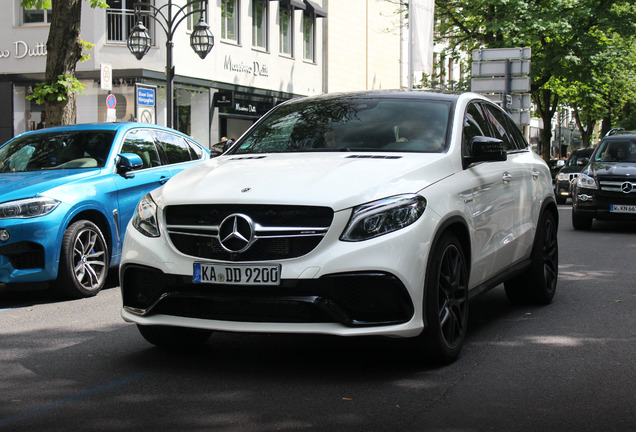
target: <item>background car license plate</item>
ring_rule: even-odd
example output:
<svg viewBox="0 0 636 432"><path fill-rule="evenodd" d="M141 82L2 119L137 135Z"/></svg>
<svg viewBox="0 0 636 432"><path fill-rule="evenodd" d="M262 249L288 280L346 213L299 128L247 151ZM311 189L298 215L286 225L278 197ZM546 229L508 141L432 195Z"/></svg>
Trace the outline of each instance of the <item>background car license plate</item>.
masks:
<svg viewBox="0 0 636 432"><path fill-rule="evenodd" d="M610 210L611 212L622 213L636 213L636 205L612 205L610 206Z"/></svg>
<svg viewBox="0 0 636 432"><path fill-rule="evenodd" d="M266 265L234 264L222 264L194 263L193 274L193 282L198 283L211 283L233 285L280 285L280 264Z"/></svg>

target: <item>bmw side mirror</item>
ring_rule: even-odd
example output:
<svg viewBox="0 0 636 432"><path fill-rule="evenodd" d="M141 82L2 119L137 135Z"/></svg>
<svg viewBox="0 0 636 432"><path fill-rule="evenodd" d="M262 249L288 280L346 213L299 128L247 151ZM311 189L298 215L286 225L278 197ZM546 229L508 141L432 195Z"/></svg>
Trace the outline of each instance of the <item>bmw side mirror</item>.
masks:
<svg viewBox="0 0 636 432"><path fill-rule="evenodd" d="M118 174L126 178L130 178L134 177L133 170L139 169L143 167L143 162L140 156L136 154L132 153L122 153L117 155L116 170Z"/></svg>
<svg viewBox="0 0 636 432"><path fill-rule="evenodd" d="M476 136L471 139L470 146L470 155L464 157L464 165L468 166L474 163L481 162L486 162L503 161L507 160L507 155L505 146L502 140L496 138L481 136Z"/></svg>

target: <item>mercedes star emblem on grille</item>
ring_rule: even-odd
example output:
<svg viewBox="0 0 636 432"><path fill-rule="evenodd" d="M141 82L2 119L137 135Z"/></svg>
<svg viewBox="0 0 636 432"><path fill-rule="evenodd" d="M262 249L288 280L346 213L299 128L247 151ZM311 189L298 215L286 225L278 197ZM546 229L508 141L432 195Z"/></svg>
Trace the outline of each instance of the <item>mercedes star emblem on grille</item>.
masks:
<svg viewBox="0 0 636 432"><path fill-rule="evenodd" d="M230 215L223 220L219 227L219 241L222 247L229 252L236 253L240 253L248 249L254 241L254 223L248 216L236 213Z"/></svg>
<svg viewBox="0 0 636 432"><path fill-rule="evenodd" d="M621 184L621 189L623 193L629 193L632 191L633 187L632 183L628 182L625 182Z"/></svg>

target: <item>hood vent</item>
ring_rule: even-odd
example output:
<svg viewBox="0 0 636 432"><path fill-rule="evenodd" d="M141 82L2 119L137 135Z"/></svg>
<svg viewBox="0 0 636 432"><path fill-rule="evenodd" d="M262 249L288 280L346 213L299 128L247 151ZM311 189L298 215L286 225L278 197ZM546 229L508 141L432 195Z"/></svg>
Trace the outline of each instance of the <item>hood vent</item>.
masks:
<svg viewBox="0 0 636 432"><path fill-rule="evenodd" d="M351 155L346 157L348 158L369 159L398 159L402 158L402 156L388 155Z"/></svg>

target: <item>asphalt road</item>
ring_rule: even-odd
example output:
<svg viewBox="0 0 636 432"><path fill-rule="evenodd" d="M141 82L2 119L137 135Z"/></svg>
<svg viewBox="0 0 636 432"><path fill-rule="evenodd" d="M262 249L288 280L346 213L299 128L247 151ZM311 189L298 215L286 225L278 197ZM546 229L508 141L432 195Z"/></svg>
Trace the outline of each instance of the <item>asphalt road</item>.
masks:
<svg viewBox="0 0 636 432"><path fill-rule="evenodd" d="M570 207L560 206L560 278L555 301L547 307L510 307L500 286L471 303L470 333L462 356L452 365L437 369L416 359L410 341L378 338L236 334L215 334L201 351L176 353L164 352L144 342L134 326L123 322L119 316L120 296L117 287L104 290L95 298L61 302L42 293L14 294L0 293L0 431L248 431L414 431L636 431L636 268L636 224L597 223L591 232L574 232L570 222Z"/></svg>

